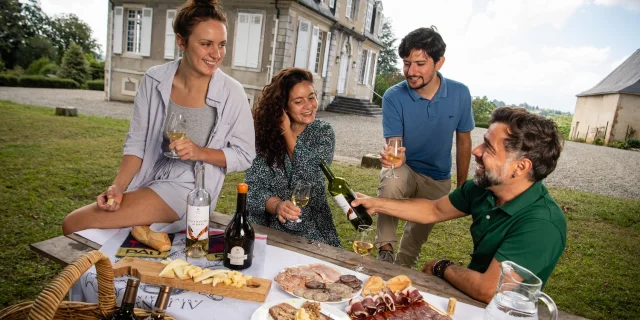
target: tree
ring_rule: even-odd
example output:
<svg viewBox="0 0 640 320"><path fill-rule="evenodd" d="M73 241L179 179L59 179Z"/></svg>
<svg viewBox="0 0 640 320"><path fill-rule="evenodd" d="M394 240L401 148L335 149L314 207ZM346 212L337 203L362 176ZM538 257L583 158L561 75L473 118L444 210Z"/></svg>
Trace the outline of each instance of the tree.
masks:
<svg viewBox="0 0 640 320"><path fill-rule="evenodd" d="M61 57L69 48L72 42L77 44L84 53L91 53L95 56L100 55L100 47L92 36L92 31L89 25L73 14L63 14L51 19L50 24L49 37L56 48L58 52L58 57Z"/></svg>
<svg viewBox="0 0 640 320"><path fill-rule="evenodd" d="M58 76L62 78L69 78L79 83L77 84L82 84L89 78L90 72L89 65L85 58L84 54L81 47L74 42L70 43L69 48L64 54L62 60L62 64L58 72Z"/></svg>
<svg viewBox="0 0 640 320"><path fill-rule="evenodd" d="M475 97L472 102L472 106L474 114L474 119L477 125L482 124L486 125L487 124L492 112L496 109L496 105L488 100L489 99L485 96L481 98Z"/></svg>
<svg viewBox="0 0 640 320"><path fill-rule="evenodd" d="M18 51L23 44L24 38L26 37L25 30L26 19L22 14L22 5L19 0L1 0L0 13L0 56L5 63L6 67L10 69L14 67L16 63L16 59L18 55Z"/></svg>
<svg viewBox="0 0 640 320"><path fill-rule="evenodd" d="M46 58L52 61L57 61L57 51L49 39L43 36L39 35L35 35L35 36L25 39L24 43L19 49L19 53L16 59L16 64L26 69L32 62L37 60L41 58Z"/></svg>
<svg viewBox="0 0 640 320"><path fill-rule="evenodd" d="M392 75L400 71L397 67L397 49L394 44L397 40L392 29L391 23L391 19L385 17L383 22L380 40L382 41L383 48L380 53L377 63L378 64L377 69L379 73L388 76Z"/></svg>

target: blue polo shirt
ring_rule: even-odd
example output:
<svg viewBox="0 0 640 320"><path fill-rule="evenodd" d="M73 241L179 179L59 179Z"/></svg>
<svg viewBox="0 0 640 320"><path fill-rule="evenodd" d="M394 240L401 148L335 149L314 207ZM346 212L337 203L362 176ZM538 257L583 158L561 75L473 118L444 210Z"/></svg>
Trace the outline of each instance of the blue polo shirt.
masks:
<svg viewBox="0 0 640 320"><path fill-rule="evenodd" d="M388 89L383 96L383 134L385 138L392 137L403 137L403 145L406 149L406 163L412 170L436 180L443 180L451 178L453 135L455 131L462 132L468 132L474 129L475 125L469 89L462 83L444 78L438 71L438 76L441 80L440 86L432 100L423 98L404 81Z"/></svg>

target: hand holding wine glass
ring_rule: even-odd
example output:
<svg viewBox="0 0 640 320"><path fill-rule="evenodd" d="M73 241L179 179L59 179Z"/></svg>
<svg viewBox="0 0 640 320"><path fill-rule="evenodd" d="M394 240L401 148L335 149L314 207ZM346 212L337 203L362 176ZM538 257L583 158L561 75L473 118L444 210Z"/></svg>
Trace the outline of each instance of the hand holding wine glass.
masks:
<svg viewBox="0 0 640 320"><path fill-rule="evenodd" d="M311 183L304 181L297 181L294 190L292 194L292 201L295 206L301 209L307 205L310 199ZM299 217L295 222L299 223L302 221Z"/></svg>
<svg viewBox="0 0 640 320"><path fill-rule="evenodd" d="M354 251L361 256L358 266L354 270L358 272L365 272L363 265L362 265L364 257L370 254L373 249L373 242L375 234L375 231L373 227L365 225L360 225L355 236L353 243L353 247Z"/></svg>
<svg viewBox="0 0 640 320"><path fill-rule="evenodd" d="M172 140L180 140L186 137L186 120L182 114L176 112L172 112L168 120L166 130L167 136ZM165 152L164 155L167 157L175 159L180 159L180 156L177 154L175 149L173 149L169 152Z"/></svg>

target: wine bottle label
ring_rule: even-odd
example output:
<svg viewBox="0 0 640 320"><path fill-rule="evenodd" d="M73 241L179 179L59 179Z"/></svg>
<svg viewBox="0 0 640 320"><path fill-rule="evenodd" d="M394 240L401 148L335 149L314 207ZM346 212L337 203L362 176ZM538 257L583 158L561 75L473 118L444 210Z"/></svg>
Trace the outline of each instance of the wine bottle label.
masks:
<svg viewBox="0 0 640 320"><path fill-rule="evenodd" d="M239 246L234 246L230 251L228 255L229 261L230 259L230 264L234 265L238 265L240 266L244 265L245 261L248 257L245 253L244 249L243 248Z"/></svg>
<svg viewBox="0 0 640 320"><path fill-rule="evenodd" d="M189 205L187 208L187 235L190 239L195 240L204 240L208 238L209 210L210 206L201 206L203 207Z"/></svg>
<svg viewBox="0 0 640 320"><path fill-rule="evenodd" d="M354 211L352 207L351 207L346 199L343 195L335 195L337 196L333 196L333 198L337 205L341 208L343 212L349 220L352 220L357 218L357 216Z"/></svg>

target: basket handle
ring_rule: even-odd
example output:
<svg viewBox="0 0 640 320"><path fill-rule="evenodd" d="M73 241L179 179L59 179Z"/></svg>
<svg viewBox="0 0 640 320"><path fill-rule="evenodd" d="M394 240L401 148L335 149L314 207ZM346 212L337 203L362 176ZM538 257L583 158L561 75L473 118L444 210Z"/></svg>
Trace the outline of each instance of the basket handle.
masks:
<svg viewBox="0 0 640 320"><path fill-rule="evenodd" d="M68 266L46 286L36 299L30 310L28 320L49 320L54 318L59 306L71 287L89 268L95 264L97 273L98 285L98 306L100 311L105 317L111 313L116 306L116 299L114 285L114 275L112 266L108 257L99 251L95 250L87 253Z"/></svg>

